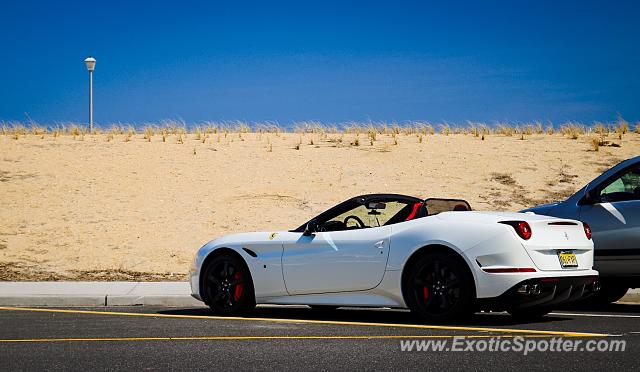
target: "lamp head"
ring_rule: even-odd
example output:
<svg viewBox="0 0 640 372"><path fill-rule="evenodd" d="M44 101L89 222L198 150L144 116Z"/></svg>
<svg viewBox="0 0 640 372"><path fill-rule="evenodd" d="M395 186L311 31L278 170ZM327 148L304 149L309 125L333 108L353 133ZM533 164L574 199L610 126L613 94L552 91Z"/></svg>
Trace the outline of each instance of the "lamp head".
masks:
<svg viewBox="0 0 640 372"><path fill-rule="evenodd" d="M96 62L96 59L90 56L84 60L84 61L86 65L89 72L95 71L94 70Z"/></svg>

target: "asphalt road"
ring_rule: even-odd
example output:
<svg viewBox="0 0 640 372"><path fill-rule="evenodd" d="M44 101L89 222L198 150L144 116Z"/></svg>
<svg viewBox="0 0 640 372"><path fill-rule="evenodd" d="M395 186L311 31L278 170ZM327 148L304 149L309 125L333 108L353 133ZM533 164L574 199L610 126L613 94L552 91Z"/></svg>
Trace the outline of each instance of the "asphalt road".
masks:
<svg viewBox="0 0 640 372"><path fill-rule="evenodd" d="M554 313L537 322L519 323L506 314L478 314L464 324L440 325L433 326L422 323L405 311L385 310L341 309L333 312L323 313L305 308L262 307L248 318L223 318L213 316L204 308L115 307L111 308L26 309L0 308L0 369L9 371L28 370L40 371L67 370L193 370L206 368L220 370L373 370L496 369L589 370L636 369L640 362L640 305L617 305L601 310L565 311ZM446 340L448 346L459 336L469 337L461 342L486 343L500 335L500 340L550 340L560 337L565 340L597 341L626 340L626 350L616 352L558 351L534 351L524 356L522 351L474 351L401 351L400 341Z"/></svg>

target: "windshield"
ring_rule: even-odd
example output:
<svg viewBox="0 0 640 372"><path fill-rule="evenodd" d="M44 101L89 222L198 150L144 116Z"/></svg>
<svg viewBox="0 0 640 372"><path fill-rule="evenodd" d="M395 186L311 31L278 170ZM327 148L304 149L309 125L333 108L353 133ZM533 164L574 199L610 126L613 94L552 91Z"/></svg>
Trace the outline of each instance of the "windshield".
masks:
<svg viewBox="0 0 640 372"><path fill-rule="evenodd" d="M384 208L369 208L369 205L360 205L353 209L346 211L324 223L335 226L340 226L344 229L360 228L377 227L385 225L392 221L397 220L396 216L400 214L408 216L404 211L407 207L414 203L395 201L390 201L378 204Z"/></svg>
<svg viewBox="0 0 640 372"><path fill-rule="evenodd" d="M392 224L426 216L426 211L422 200L414 197L395 194L371 194L353 198L339 204L315 217L313 220L317 223L318 231L337 231L377 227ZM297 229L292 231L303 232L307 224L306 223Z"/></svg>

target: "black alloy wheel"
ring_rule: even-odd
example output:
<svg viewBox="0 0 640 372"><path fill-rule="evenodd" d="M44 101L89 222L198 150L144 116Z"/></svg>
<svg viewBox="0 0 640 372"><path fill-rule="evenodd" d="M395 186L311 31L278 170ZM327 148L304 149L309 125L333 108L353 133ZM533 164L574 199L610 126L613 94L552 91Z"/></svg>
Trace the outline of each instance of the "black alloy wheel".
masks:
<svg viewBox="0 0 640 372"><path fill-rule="evenodd" d="M255 298L253 285L249 270L245 263L239 258L230 254L221 254L210 261L203 272L203 298L205 303L217 314L228 315L240 314L249 311L255 307Z"/></svg>
<svg viewBox="0 0 640 372"><path fill-rule="evenodd" d="M421 258L410 268L403 287L407 304L412 311L429 321L447 321L463 319L474 311L475 291L473 279L462 260L450 254L437 252L425 255Z"/></svg>

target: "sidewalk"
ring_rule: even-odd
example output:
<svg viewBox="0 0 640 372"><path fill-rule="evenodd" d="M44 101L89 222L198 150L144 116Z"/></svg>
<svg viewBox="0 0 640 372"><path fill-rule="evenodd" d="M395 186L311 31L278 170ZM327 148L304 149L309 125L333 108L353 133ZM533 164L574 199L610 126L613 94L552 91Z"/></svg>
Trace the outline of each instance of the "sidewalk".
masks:
<svg viewBox="0 0 640 372"><path fill-rule="evenodd" d="M191 290L188 282L0 282L0 306L124 306L147 305L172 306L204 306L204 304L190 296Z"/></svg>
<svg viewBox="0 0 640 372"><path fill-rule="evenodd" d="M201 307L205 305L201 302L196 300L190 296L191 290L188 282L0 282L0 306L44 306L59 307L76 306L127 306L146 305L169 306L192 306ZM631 289L620 302L633 303L640 303L640 289Z"/></svg>
<svg viewBox="0 0 640 372"><path fill-rule="evenodd" d="M634 289L630 289L627 293L619 302L634 303L640 303L640 288L636 288Z"/></svg>

